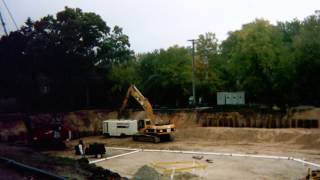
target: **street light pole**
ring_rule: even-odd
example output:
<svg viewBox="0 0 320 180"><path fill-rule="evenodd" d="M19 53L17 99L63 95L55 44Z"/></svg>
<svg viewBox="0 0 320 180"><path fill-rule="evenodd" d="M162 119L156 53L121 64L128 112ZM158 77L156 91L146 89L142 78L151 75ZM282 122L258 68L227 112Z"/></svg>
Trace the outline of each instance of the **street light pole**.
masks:
<svg viewBox="0 0 320 180"><path fill-rule="evenodd" d="M195 45L196 39L192 39L187 41L193 42L192 43L192 85L193 101L193 105L196 105L196 95L195 80Z"/></svg>

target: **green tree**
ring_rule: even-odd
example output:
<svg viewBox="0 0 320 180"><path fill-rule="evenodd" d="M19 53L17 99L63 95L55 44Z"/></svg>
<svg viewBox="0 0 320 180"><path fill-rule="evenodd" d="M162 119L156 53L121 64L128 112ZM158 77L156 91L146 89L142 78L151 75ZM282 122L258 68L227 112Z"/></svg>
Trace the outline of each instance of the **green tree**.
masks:
<svg viewBox="0 0 320 180"><path fill-rule="evenodd" d="M297 19L292 20L294 21L288 22L279 22L278 21L277 26L279 29L283 34L283 39L282 39L285 44L292 50L291 48L293 48L293 42L295 39L300 33L301 26L301 22Z"/></svg>
<svg viewBox="0 0 320 180"><path fill-rule="evenodd" d="M234 32L231 32L229 36L221 45L222 51L222 56L227 59L227 64L229 65L228 70L234 84L235 90L244 90L248 93L251 100L256 102L271 103L277 102L280 95L275 92L279 92L280 87L278 87L277 79L285 78L285 69L288 56L288 52L284 45L282 35L278 28L264 20L258 19L251 23L243 25L242 29Z"/></svg>
<svg viewBox="0 0 320 180"><path fill-rule="evenodd" d="M201 34L199 35L196 43L196 47L197 55L201 57L202 58L209 58L212 56L216 56L218 53L218 40L215 35L214 33L208 32L209 33Z"/></svg>
<svg viewBox="0 0 320 180"><path fill-rule="evenodd" d="M223 66L223 62L221 56L220 56L218 47L219 47L218 41L214 33L210 33L200 34L196 43L196 58L195 62L196 66L196 82L197 96L202 99L202 103L214 103L216 98L216 92L224 88L225 82L221 79Z"/></svg>
<svg viewBox="0 0 320 180"><path fill-rule="evenodd" d="M296 99L301 103L305 104L309 104L320 105L320 87L319 83L320 71L319 72L320 66L320 15L311 15L304 20L301 25L300 33L294 38L293 45L295 57L295 74L294 79L292 83L294 83L294 89L296 93Z"/></svg>
<svg viewBox="0 0 320 180"><path fill-rule="evenodd" d="M301 22L296 19L289 22L278 22L277 27L282 35L282 41L288 53L287 52L286 56L281 57L281 60L279 64L276 68L276 71L274 85L276 92L274 93L278 94L278 99L282 101L282 104L294 104L298 101L297 97L297 93L295 89L296 83L294 79L296 69L295 56L295 49L293 43L297 37L300 33L301 27Z"/></svg>
<svg viewBox="0 0 320 180"><path fill-rule="evenodd" d="M109 79L115 82L113 88L112 86L112 91L125 92L130 85L133 84L140 85L140 78L137 71L139 67L139 65L137 61L136 60L132 60L124 63L118 64L113 65L112 70L110 74Z"/></svg>
<svg viewBox="0 0 320 180"><path fill-rule="evenodd" d="M191 55L187 49L182 47L177 46L173 46L165 50L157 50L151 53L148 53L140 56L138 60L140 64L138 72L141 79L141 86L145 93L148 98L153 100L153 103L157 104L168 105L186 105L191 91Z"/></svg>
<svg viewBox="0 0 320 180"><path fill-rule="evenodd" d="M11 61L12 57L16 60L13 67L4 66L0 69L6 69L7 73L18 67L23 70L14 70L14 72L18 72L13 79L16 84L23 86L26 93L21 93L21 88L17 88L13 85L8 89L20 89L20 91L9 96L22 96L23 101L31 107L42 111L46 108L51 110L58 109L77 109L96 104L100 104L101 98L96 98L98 93L101 97L112 83L107 81L106 74L110 71L113 64L127 61L132 58L133 53L129 48L130 46L128 37L123 33L121 28L116 25L113 29L108 27L99 15L89 12L84 12L80 9L75 9L66 7L63 11L57 13L56 16L49 15L36 21L27 20L26 25L19 30L12 33L7 37L2 37L0 41L0 46L3 46L3 50L10 50L10 53L1 53L0 57L4 61L0 63L6 64ZM11 49L10 44L17 44L18 46ZM101 89L101 92L97 93L97 89ZM94 98L96 102L90 102ZM46 92L41 90L45 88Z"/></svg>
<svg viewBox="0 0 320 180"><path fill-rule="evenodd" d="M99 48L98 49L97 64L98 62L99 66L106 67L110 67L110 65L115 64L120 64L129 60L133 59L133 53L134 53L130 48L129 37L123 33L123 29L118 26L115 26L110 34L110 37L105 39L101 44Z"/></svg>

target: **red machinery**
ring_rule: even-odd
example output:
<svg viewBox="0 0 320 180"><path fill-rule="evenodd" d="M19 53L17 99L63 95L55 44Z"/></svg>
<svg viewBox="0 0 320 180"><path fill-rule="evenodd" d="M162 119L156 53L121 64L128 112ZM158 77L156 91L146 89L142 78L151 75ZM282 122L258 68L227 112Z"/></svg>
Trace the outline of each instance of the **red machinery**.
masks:
<svg viewBox="0 0 320 180"><path fill-rule="evenodd" d="M37 146L38 147L51 147L55 148L65 147L65 142L70 140L72 137L72 133L70 128L64 123L63 124L63 119L61 115L57 116L58 115L50 116L45 116L45 118L38 118L29 119L28 125L30 134L30 139L33 145Z"/></svg>

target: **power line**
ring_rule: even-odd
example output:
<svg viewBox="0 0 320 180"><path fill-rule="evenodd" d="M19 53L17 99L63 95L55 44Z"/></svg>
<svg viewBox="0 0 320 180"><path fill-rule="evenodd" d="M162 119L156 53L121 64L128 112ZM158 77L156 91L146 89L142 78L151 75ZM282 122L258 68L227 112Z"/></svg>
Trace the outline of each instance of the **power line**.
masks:
<svg viewBox="0 0 320 180"><path fill-rule="evenodd" d="M7 37L8 35L8 34L5 23L1 14L1 10L0 13L0 20L3 27L4 31L6 35Z"/></svg>
<svg viewBox="0 0 320 180"><path fill-rule="evenodd" d="M17 31L19 29L16 23L15 19L14 19L12 14L5 1L6 0L2 0L3 3L8 12L8 13L16 28Z"/></svg>

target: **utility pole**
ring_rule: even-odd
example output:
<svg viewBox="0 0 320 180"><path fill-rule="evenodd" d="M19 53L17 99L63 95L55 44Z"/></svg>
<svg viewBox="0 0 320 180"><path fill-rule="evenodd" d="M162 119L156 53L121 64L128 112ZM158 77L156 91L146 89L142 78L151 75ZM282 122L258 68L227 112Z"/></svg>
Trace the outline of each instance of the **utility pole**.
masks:
<svg viewBox="0 0 320 180"><path fill-rule="evenodd" d="M187 41L193 42L192 43L192 85L193 101L193 105L196 105L197 104L196 99L196 95L195 80L195 45L196 39L192 39Z"/></svg>
<svg viewBox="0 0 320 180"><path fill-rule="evenodd" d="M0 20L4 30L6 36L8 36L8 34L5 23L2 16L1 11L0 14Z"/></svg>

